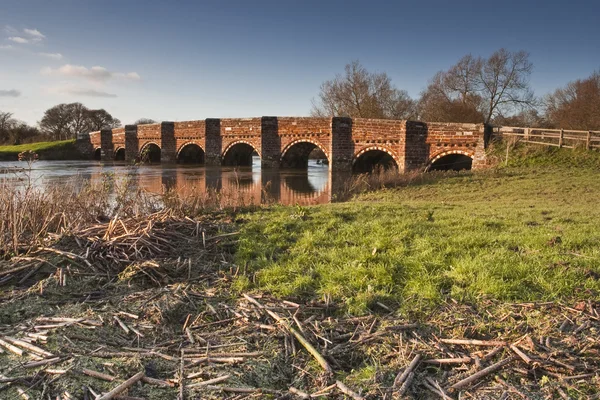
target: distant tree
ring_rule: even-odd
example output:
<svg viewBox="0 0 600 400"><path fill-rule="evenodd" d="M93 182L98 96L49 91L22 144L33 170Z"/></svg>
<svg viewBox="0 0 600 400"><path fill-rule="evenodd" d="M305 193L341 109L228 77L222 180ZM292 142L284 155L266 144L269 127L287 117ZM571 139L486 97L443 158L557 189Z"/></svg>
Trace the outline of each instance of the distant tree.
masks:
<svg viewBox="0 0 600 400"><path fill-rule="evenodd" d="M11 130L10 133L8 142L13 145L17 145L34 141L39 141L41 138L40 132L37 127L31 126L26 123L21 121L17 121Z"/></svg>
<svg viewBox="0 0 600 400"><path fill-rule="evenodd" d="M0 143L3 143L11 145L17 145L34 139L39 136L40 132L37 128L30 126L25 123L12 118L12 113L0 111Z"/></svg>
<svg viewBox="0 0 600 400"><path fill-rule="evenodd" d="M385 73L373 73L368 71L357 61L353 61L346 65L344 75L338 75L332 80L325 81L321 86L318 100L313 102L312 116L340 116L370 118L407 119L414 115L415 109L415 104L406 91L397 89L391 82L391 78Z"/></svg>
<svg viewBox="0 0 600 400"><path fill-rule="evenodd" d="M142 118L135 121L133 125L137 125L152 124L156 123L156 121L152 119L146 118Z"/></svg>
<svg viewBox="0 0 600 400"><path fill-rule="evenodd" d="M108 128L112 128L120 126L120 121L112 116L105 109L91 110L80 103L71 103L67 104L63 103L55 106L47 110L39 124L42 132L54 140L61 140L75 138L78 133L93 131Z"/></svg>
<svg viewBox="0 0 600 400"><path fill-rule="evenodd" d="M98 131L104 129L110 129L120 127L121 123L119 119L112 117L112 115L103 109L96 110L89 110L88 113L89 131Z"/></svg>
<svg viewBox="0 0 600 400"><path fill-rule="evenodd" d="M489 123L493 117L499 114L505 114L514 110L526 108L535 105L535 98L529 84L529 78L533 69L533 65L529 60L529 55L526 51L510 52L505 49L500 49L492 54L488 59L482 61L482 67L476 80L478 92L483 101L483 111L485 118L485 123Z"/></svg>
<svg viewBox="0 0 600 400"><path fill-rule="evenodd" d="M486 59L480 57L476 58L471 55L465 56L447 71L438 72L431 81L426 89L422 94L419 103L419 117L424 120L458 122L477 122L490 123L492 119L501 115L509 115L515 112L535 105L535 99L529 85L529 77L533 68L526 51L512 52L501 48Z"/></svg>
<svg viewBox="0 0 600 400"><path fill-rule="evenodd" d="M43 133L48 136L53 140L65 140L73 137L76 133L71 130L73 123L74 117L72 113L73 109L69 104L64 104L64 103L55 106L45 111L45 113L42 119L39 123L39 125Z"/></svg>
<svg viewBox="0 0 600 400"><path fill-rule="evenodd" d="M13 114L9 112L4 112L0 111L0 143L6 143L9 139L10 133L16 122L17 121L12 118Z"/></svg>
<svg viewBox="0 0 600 400"><path fill-rule="evenodd" d="M549 128L553 128L554 124L550 121L536 109L532 108L530 109L524 110L520 113L508 116L499 115L492 120L493 125L500 126L529 127Z"/></svg>
<svg viewBox="0 0 600 400"><path fill-rule="evenodd" d="M591 76L582 80L577 80L569 83L563 88L559 88L553 93L546 96L544 100L547 118L558 127L563 128L581 130L596 130L600 129L600 71L593 72Z"/></svg>

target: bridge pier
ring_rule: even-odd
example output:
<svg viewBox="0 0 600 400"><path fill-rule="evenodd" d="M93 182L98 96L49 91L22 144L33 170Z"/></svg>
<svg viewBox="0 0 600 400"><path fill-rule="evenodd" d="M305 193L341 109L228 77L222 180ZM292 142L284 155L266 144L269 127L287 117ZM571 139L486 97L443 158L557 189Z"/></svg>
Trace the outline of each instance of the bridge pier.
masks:
<svg viewBox="0 0 600 400"><path fill-rule="evenodd" d="M174 126L174 122L162 122L160 127L161 147L161 157L160 159L161 163L175 163L177 155L176 143Z"/></svg>
<svg viewBox="0 0 600 400"><path fill-rule="evenodd" d="M261 167L263 168L274 169L279 168L280 164L281 148L281 139L279 135L278 121L277 117L261 117Z"/></svg>
<svg viewBox="0 0 600 400"><path fill-rule="evenodd" d="M108 130L100 130L101 148L101 161L113 161L114 157L113 135L112 130L108 129Z"/></svg>
<svg viewBox="0 0 600 400"><path fill-rule="evenodd" d="M205 121L205 165L210 166L221 166L222 139L221 136L221 119L207 118Z"/></svg>
<svg viewBox="0 0 600 400"><path fill-rule="evenodd" d="M329 142L330 154L330 162L329 169L334 172L341 171L351 171L354 157L354 144L352 138L352 119L347 117L333 117L331 123L331 133Z"/></svg>
<svg viewBox="0 0 600 400"><path fill-rule="evenodd" d="M139 156L139 148L138 129L137 125L125 125L125 160L129 163L133 163L137 161Z"/></svg>

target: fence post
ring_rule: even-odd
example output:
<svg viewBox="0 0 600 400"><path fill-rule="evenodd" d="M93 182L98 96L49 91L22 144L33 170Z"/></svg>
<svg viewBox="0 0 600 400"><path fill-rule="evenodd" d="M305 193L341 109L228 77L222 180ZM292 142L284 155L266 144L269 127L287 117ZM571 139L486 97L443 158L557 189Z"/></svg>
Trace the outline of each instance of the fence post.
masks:
<svg viewBox="0 0 600 400"><path fill-rule="evenodd" d="M562 148L563 147L564 131L562 128L560 131L559 144L559 148Z"/></svg>
<svg viewBox="0 0 600 400"><path fill-rule="evenodd" d="M524 139L526 142L529 141L530 129L531 128L525 128L524 133Z"/></svg>
<svg viewBox="0 0 600 400"><path fill-rule="evenodd" d="M586 145L586 150L590 150L591 140L591 131L589 131L587 132Z"/></svg>

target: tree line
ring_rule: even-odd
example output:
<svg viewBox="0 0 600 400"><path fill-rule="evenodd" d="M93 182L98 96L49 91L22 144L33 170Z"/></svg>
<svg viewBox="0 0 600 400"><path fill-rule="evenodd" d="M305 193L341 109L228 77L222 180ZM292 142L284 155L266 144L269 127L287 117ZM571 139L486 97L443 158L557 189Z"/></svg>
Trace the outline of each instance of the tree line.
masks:
<svg viewBox="0 0 600 400"><path fill-rule="evenodd" d="M405 90L398 89L386 73L370 72L356 60L347 64L344 73L322 83L317 99L313 100L312 116L343 116L360 118L409 119L437 122L485 123L494 125L595 130L600 129L600 70L592 73L590 77L574 81L540 98L535 96L528 82L534 68L526 51L512 52L501 48L487 58L466 55L447 70L437 72L417 99L412 99Z"/></svg>
<svg viewBox="0 0 600 400"><path fill-rule="evenodd" d="M80 102L59 104L48 109L35 127L13 118L13 113L0 111L0 144L18 145L18 144L41 141L52 141L74 139L78 133L89 132L120 127L122 122L104 109L89 109ZM154 123L154 120L143 118L138 120L133 124L143 124Z"/></svg>

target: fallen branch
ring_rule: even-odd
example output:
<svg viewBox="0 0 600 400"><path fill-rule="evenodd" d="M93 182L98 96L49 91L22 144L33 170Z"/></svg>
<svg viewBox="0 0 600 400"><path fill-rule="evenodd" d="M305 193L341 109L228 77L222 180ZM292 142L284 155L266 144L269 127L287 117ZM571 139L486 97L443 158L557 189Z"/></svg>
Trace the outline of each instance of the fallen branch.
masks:
<svg viewBox="0 0 600 400"><path fill-rule="evenodd" d="M515 360L515 356L512 356L493 364L486 368L456 383L449 388L454 389L459 389L470 384L471 383L487 375L492 372L497 370Z"/></svg>
<svg viewBox="0 0 600 400"><path fill-rule="evenodd" d="M338 388L341 392L355 400L364 400L364 397L356 393L349 388L342 382L338 380L337 382L336 380L336 384Z"/></svg>
<svg viewBox="0 0 600 400"><path fill-rule="evenodd" d="M96 400L109 400L114 398L120 393L124 391L139 381L144 377L144 371L139 372L127 380Z"/></svg>

